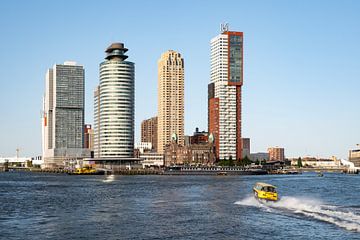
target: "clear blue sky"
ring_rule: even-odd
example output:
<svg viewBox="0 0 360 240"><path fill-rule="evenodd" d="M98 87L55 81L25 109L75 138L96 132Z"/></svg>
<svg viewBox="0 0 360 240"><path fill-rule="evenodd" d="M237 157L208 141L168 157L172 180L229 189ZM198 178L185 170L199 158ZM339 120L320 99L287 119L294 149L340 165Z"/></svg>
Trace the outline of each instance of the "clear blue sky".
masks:
<svg viewBox="0 0 360 240"><path fill-rule="evenodd" d="M132 1L29 1L9 0L0 2L0 75L1 85L0 104L1 114L0 135L0 156L14 156L16 147L20 148L20 155L33 156L41 154L41 132L40 113L46 70L56 63L62 63L66 60L74 60L86 68L86 123L93 123L93 90L99 81L98 64L103 61L105 48L111 43L117 41L124 42L128 50L129 60L136 63L136 141L139 141L140 122L157 114L157 61L163 51L171 49L181 52L185 60L185 134L191 134L196 126L205 131L207 127L207 87L210 69L210 39L218 34L220 22L228 22L232 31L244 31L244 49L245 65L243 93L243 136L251 138L252 152L265 151L270 146L284 146L286 156L293 157L308 155L347 157L348 150L360 142L360 93L360 1L286 1Z"/></svg>

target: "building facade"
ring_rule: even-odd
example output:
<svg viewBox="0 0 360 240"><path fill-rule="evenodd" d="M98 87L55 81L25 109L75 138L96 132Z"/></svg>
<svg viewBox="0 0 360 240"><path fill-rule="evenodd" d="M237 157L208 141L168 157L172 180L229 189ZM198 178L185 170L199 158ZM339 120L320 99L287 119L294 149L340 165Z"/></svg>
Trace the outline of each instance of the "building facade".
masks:
<svg viewBox="0 0 360 240"><path fill-rule="evenodd" d="M268 147L269 160L272 161L276 160L283 161L285 160L284 149L285 148L277 147L270 147L269 149Z"/></svg>
<svg viewBox="0 0 360 240"><path fill-rule="evenodd" d="M84 70L83 66L78 65L74 62L66 62L63 64L57 64L47 71L46 78L46 88L43 103L43 126L42 133L44 168L57 168L65 166L64 162L89 156L89 151L83 148L84 144L84 93L85 85Z"/></svg>
<svg viewBox="0 0 360 240"><path fill-rule="evenodd" d="M125 61L128 57L124 54L129 50L125 48L123 43L112 43L106 50L106 55L105 60L100 65L100 82L99 87L95 90L94 99L94 103L95 109L94 113L95 131L95 157L112 159L127 158L133 158L134 154L134 112L135 96L134 92L135 86L134 62Z"/></svg>
<svg viewBox="0 0 360 240"><path fill-rule="evenodd" d="M89 149L91 151L93 151L94 141L93 143L94 137L94 133L91 124L85 124L84 127L84 148Z"/></svg>
<svg viewBox="0 0 360 240"><path fill-rule="evenodd" d="M99 85L95 88L94 93L94 130L93 128L94 136L94 143L93 147L94 151L94 157L99 158L100 156L100 129L99 131L100 123L100 87Z"/></svg>
<svg viewBox="0 0 360 240"><path fill-rule="evenodd" d="M157 151L157 136L158 122L158 118L156 117L152 117L154 118L147 119L142 121L141 126L141 142L149 142L152 144L152 148L156 153Z"/></svg>
<svg viewBox="0 0 360 240"><path fill-rule="evenodd" d="M210 141L194 143L195 144L183 145L179 144L176 134L173 134L171 142L168 144L166 146L164 154L164 166L183 165L194 165L211 166L215 164L216 160L216 156L215 147L213 143L212 137L209 137Z"/></svg>
<svg viewBox="0 0 360 240"><path fill-rule="evenodd" d="M184 145L184 60L181 56L181 54L173 50L169 50L161 55L161 57L158 62L158 140L157 149L159 153L164 153L165 146L171 142L171 135L175 133L178 137L179 144Z"/></svg>
<svg viewBox="0 0 360 240"><path fill-rule="evenodd" d="M360 149L353 149L355 150L350 150L349 153L349 161L353 163L354 163L354 167L360 168Z"/></svg>
<svg viewBox="0 0 360 240"><path fill-rule="evenodd" d="M224 159L235 158L238 160L242 158L241 129L242 118L241 115L241 106L243 78L243 33L229 31L225 26L220 34L211 40L211 80L208 86L208 133L214 135L217 154L217 159Z"/></svg>
<svg viewBox="0 0 360 240"><path fill-rule="evenodd" d="M243 156L241 157L245 158L246 157L250 159L250 138L243 138L241 139L242 143L242 152Z"/></svg>

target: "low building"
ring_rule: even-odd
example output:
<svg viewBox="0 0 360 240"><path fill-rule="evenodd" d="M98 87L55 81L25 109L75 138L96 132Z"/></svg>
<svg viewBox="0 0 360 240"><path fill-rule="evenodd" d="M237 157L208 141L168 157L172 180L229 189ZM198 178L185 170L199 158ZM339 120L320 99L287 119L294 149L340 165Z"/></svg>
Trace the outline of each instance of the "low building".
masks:
<svg viewBox="0 0 360 240"><path fill-rule="evenodd" d="M4 163L8 163L10 167L11 166L22 167L26 167L32 162L32 158L30 157L0 157L0 164L3 165Z"/></svg>
<svg viewBox="0 0 360 240"><path fill-rule="evenodd" d="M360 149L356 149L354 150L350 150L349 153L349 162L350 160L353 164L354 162L354 167L360 167Z"/></svg>
<svg viewBox="0 0 360 240"><path fill-rule="evenodd" d="M266 152L260 152L256 153L251 153L250 155L250 159L255 162L256 161L268 161L269 159L269 154Z"/></svg>
<svg viewBox="0 0 360 240"><path fill-rule="evenodd" d="M215 164L216 158L215 149L214 145L212 141L203 143L192 144L185 146L178 144L176 134L173 134L171 143L166 145L164 155L164 162L165 166L180 165L203 165L210 166Z"/></svg>
<svg viewBox="0 0 360 240"><path fill-rule="evenodd" d="M165 155L154 152L146 152L140 154L141 163L143 167L143 168L150 167L156 167L160 168L164 166L164 156Z"/></svg>
<svg viewBox="0 0 360 240"><path fill-rule="evenodd" d="M337 157L327 158L323 158L307 157L303 157L305 158L301 158L301 163L303 167L323 168L337 168L341 166L341 161L336 158ZM299 158L294 158L292 159L291 160L291 165L293 166L297 166L298 164Z"/></svg>
<svg viewBox="0 0 360 240"><path fill-rule="evenodd" d="M152 149L152 143L150 142L139 142L141 143L136 143L135 145L135 149L138 149L140 153L141 154L145 152L150 152Z"/></svg>

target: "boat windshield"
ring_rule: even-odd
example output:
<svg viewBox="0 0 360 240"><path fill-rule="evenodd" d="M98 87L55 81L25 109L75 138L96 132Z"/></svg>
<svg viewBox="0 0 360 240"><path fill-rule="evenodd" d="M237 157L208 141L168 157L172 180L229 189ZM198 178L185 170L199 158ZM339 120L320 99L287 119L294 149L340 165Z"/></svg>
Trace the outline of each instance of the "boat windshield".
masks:
<svg viewBox="0 0 360 240"><path fill-rule="evenodd" d="M276 193L276 189L272 187L266 186L267 187L263 187L263 191L269 192L273 192Z"/></svg>

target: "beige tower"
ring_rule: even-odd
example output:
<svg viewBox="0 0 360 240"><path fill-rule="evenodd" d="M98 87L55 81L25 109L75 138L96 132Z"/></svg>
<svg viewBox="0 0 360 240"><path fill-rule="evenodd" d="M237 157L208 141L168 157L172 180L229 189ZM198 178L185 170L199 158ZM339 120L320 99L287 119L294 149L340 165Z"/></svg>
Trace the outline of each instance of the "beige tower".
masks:
<svg viewBox="0 0 360 240"><path fill-rule="evenodd" d="M165 145L171 142L171 137L175 132L177 135L179 144L184 144L184 61L180 54L173 50L169 50L162 54L158 62L158 147L158 153L164 153Z"/></svg>

